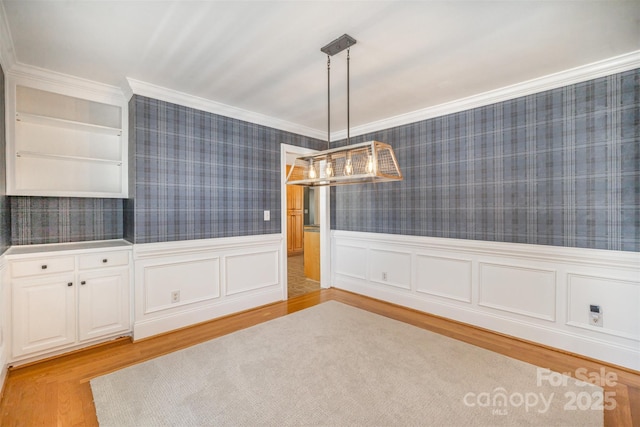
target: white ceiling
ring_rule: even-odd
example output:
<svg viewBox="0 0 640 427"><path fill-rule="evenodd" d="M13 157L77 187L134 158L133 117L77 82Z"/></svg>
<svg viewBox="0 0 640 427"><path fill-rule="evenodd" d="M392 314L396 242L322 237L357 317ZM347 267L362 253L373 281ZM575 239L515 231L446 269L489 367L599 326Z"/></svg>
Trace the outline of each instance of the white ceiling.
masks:
<svg viewBox="0 0 640 427"><path fill-rule="evenodd" d="M610 58L640 49L640 1L211 1L2 0L16 62L124 88L127 77L325 132L327 103L326 58L319 48L346 32L358 41L351 49L351 126L358 126ZM332 130L346 129L346 52L332 57Z"/></svg>

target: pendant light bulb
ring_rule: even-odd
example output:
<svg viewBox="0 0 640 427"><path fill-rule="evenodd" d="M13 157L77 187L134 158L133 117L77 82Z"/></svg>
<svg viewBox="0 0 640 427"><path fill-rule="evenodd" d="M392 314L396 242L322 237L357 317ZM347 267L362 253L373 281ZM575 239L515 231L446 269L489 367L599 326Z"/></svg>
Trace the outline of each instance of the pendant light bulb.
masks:
<svg viewBox="0 0 640 427"><path fill-rule="evenodd" d="M346 160L344 170L344 175L349 176L353 175L353 166L351 156L349 155Z"/></svg>
<svg viewBox="0 0 640 427"><path fill-rule="evenodd" d="M317 178L317 176L316 169L315 169L313 161L311 161L309 167L308 173L308 177L309 179L313 179Z"/></svg>
<svg viewBox="0 0 640 427"><path fill-rule="evenodd" d="M327 177L332 177L334 174L331 157L329 156L328 155L325 171Z"/></svg>
<svg viewBox="0 0 640 427"><path fill-rule="evenodd" d="M374 169L373 158L370 154L368 157L366 168L367 173L373 173Z"/></svg>

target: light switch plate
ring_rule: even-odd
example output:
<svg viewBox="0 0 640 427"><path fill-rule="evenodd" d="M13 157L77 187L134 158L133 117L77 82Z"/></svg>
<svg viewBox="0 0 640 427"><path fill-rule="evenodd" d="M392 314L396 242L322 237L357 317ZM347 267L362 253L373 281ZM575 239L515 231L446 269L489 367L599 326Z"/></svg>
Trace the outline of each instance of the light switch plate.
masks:
<svg viewBox="0 0 640 427"><path fill-rule="evenodd" d="M269 210L265 210L264 213L264 221L270 221L270 212Z"/></svg>

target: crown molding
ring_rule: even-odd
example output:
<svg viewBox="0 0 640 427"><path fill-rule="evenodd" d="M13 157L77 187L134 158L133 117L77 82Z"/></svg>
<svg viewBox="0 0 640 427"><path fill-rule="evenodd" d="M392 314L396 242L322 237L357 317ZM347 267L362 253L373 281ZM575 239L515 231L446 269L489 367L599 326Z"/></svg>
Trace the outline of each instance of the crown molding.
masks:
<svg viewBox="0 0 640 427"><path fill-rule="evenodd" d="M81 78L33 66L17 63L7 74L12 79L18 82L28 82L34 87L38 87L48 90L56 90L67 95L82 97L101 102L115 103L121 105L126 101L122 89L118 87Z"/></svg>
<svg viewBox="0 0 640 427"><path fill-rule="evenodd" d="M10 31L9 30L8 22L3 2L0 1L0 63L5 73L14 67L17 62L16 60L14 46Z"/></svg>
<svg viewBox="0 0 640 427"><path fill-rule="evenodd" d="M351 128L350 132L351 136L365 134L425 120L496 103L561 87L638 68L640 68L640 50L571 69L534 79L464 98L373 122ZM331 140L345 139L347 135L346 129L331 133Z"/></svg>
<svg viewBox="0 0 640 427"><path fill-rule="evenodd" d="M98 101L124 103L136 94L177 104L220 115L323 140L326 138L326 132L236 107L129 78L121 87L112 86L16 62L4 15L4 10L0 1L0 62L9 77L22 81L27 80L36 85L57 88L66 94L88 97ZM352 137L421 121L545 91L633 69L640 68L640 50L615 57L472 96L354 127L350 131ZM331 140L335 141L346 138L346 129L331 133Z"/></svg>
<svg viewBox="0 0 640 427"><path fill-rule="evenodd" d="M196 96L177 91L129 78L126 79L131 90L125 90L126 93L130 93L152 98L208 112L273 128L289 132L314 138L322 139L326 137L326 133L316 129L261 114Z"/></svg>

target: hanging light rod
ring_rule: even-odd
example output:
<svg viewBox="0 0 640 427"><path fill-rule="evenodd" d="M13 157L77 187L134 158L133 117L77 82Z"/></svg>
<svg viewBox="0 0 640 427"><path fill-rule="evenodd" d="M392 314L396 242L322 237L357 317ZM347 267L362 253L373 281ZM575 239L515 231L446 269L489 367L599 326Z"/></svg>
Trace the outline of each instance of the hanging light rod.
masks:
<svg viewBox="0 0 640 427"><path fill-rule="evenodd" d="M356 44L356 40L352 37L347 34L345 34L334 40L325 46L321 48L321 51L328 55L332 56Z"/></svg>
<svg viewBox="0 0 640 427"><path fill-rule="evenodd" d="M331 186L372 182L401 181L403 177L391 145L376 141L371 141L351 145L349 135L349 48L357 43L352 36L345 34L320 49L327 55L327 91L328 109L327 113L328 127L327 150L296 158L294 165L290 169L286 182L289 185L297 185L310 187L317 186ZM330 56L337 54L347 48L347 145L338 148L330 149Z"/></svg>

